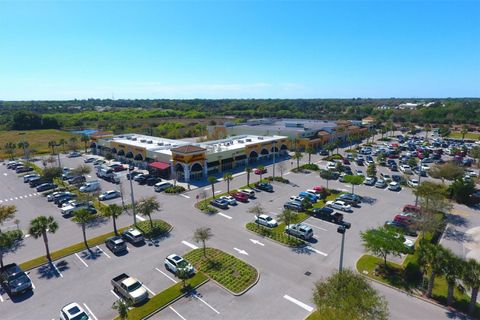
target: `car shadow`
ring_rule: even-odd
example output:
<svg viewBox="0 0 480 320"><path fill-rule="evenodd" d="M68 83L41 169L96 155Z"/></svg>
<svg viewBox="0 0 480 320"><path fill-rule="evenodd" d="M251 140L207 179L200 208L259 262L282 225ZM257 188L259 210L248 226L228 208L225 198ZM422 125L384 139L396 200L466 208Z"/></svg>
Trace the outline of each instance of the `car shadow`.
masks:
<svg viewBox="0 0 480 320"><path fill-rule="evenodd" d="M375 198L364 196L362 200L362 202L366 203L367 204L374 205L372 204L376 203L377 199Z"/></svg>
<svg viewBox="0 0 480 320"><path fill-rule="evenodd" d="M300 246L302 247L297 247L291 248L292 252L299 254L303 254L310 255L315 252L308 247L310 246Z"/></svg>

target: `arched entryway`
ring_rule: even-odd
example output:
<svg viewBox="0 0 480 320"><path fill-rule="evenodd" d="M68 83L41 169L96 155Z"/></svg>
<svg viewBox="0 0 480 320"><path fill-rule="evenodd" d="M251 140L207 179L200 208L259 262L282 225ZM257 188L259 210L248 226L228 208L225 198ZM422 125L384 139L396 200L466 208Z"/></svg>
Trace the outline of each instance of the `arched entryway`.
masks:
<svg viewBox="0 0 480 320"><path fill-rule="evenodd" d="M190 170L190 178L194 180L198 180L202 178L203 178L203 167L200 163L196 162L197 163L192 164Z"/></svg>
<svg viewBox="0 0 480 320"><path fill-rule="evenodd" d="M177 180L179 181L183 181L184 179L185 174L185 170L182 163L177 163L174 167L174 172Z"/></svg>
<svg viewBox="0 0 480 320"><path fill-rule="evenodd" d="M139 161L143 161L143 155L141 154L137 154L134 158L134 160Z"/></svg>
<svg viewBox="0 0 480 320"><path fill-rule="evenodd" d="M258 159L258 153L255 151L251 151L249 155L248 163L249 162L250 163L256 162Z"/></svg>
<svg viewBox="0 0 480 320"><path fill-rule="evenodd" d="M125 151L121 149L122 150L118 150L117 153L118 156L125 156Z"/></svg>
<svg viewBox="0 0 480 320"><path fill-rule="evenodd" d="M111 151L112 154L117 154L117 149L116 148L112 148Z"/></svg>

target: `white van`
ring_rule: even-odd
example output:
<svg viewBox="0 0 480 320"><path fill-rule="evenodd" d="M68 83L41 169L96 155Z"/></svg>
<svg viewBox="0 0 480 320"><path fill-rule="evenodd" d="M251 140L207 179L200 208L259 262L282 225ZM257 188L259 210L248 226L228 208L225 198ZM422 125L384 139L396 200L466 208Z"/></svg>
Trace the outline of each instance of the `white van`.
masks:
<svg viewBox="0 0 480 320"><path fill-rule="evenodd" d="M90 182L86 182L83 186L82 185L79 189L80 192L91 192L95 191L100 190L100 185L99 181L88 181Z"/></svg>

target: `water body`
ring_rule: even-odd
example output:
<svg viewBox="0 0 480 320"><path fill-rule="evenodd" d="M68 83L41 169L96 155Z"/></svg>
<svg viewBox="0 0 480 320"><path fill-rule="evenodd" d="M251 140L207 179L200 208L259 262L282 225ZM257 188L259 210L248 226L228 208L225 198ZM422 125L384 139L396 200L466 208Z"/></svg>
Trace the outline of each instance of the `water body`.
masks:
<svg viewBox="0 0 480 320"><path fill-rule="evenodd" d="M95 129L85 129L83 130L72 131L72 133L81 135L85 135L89 136L99 131Z"/></svg>

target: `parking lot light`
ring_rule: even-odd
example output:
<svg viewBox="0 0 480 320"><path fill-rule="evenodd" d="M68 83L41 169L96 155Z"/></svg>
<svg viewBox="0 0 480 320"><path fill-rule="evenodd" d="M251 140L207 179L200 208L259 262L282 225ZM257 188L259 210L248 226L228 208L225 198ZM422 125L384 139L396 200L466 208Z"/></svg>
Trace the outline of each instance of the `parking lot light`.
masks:
<svg viewBox="0 0 480 320"><path fill-rule="evenodd" d="M131 195L132 208L134 223L135 228L137 225L135 200L134 201L133 185L132 181L133 179L131 175L130 165L128 168L128 175L130 179L129 178L130 183Z"/></svg>
<svg viewBox="0 0 480 320"><path fill-rule="evenodd" d="M350 228L350 225L346 224L348 225L343 225L338 227L337 230L338 233L343 235L342 236L341 249L340 254L339 271L342 271L343 267L343 262L344 246L345 236L346 230Z"/></svg>

